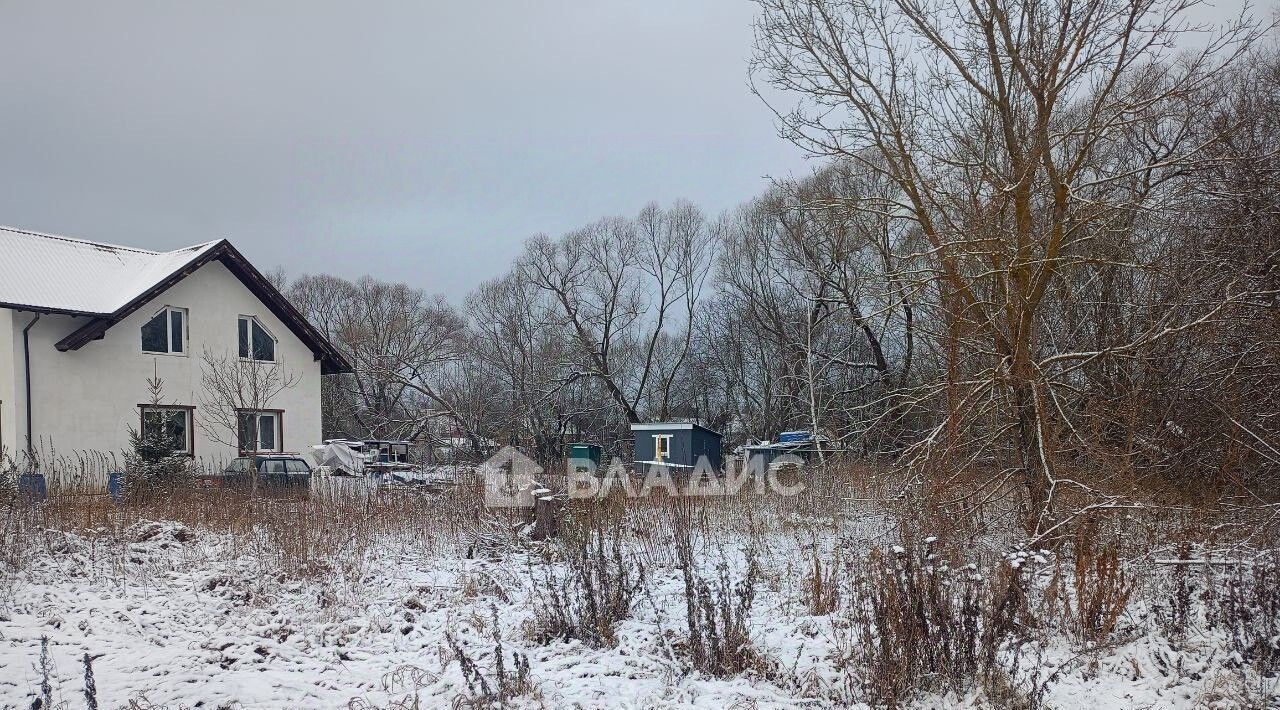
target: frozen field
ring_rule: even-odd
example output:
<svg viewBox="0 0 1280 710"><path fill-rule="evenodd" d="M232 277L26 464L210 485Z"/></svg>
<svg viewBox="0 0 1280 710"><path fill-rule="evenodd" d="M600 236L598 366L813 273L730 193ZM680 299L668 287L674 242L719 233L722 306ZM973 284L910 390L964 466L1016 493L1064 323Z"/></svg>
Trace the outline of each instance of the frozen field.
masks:
<svg viewBox="0 0 1280 710"><path fill-rule="evenodd" d="M621 524L622 562L631 592L606 641L547 636L548 620L580 603L582 595L560 542L536 543L495 523L452 537L422 531L420 535L351 531L374 537L359 544L330 529L328 552L289 562L280 551L294 544L267 525L233 531L142 520L114 529L27 532L30 550L3 575L0 615L0 707L29 709L47 688L55 707L86 708L84 654L91 656L99 708L463 707L704 708L840 707L874 702L873 669L893 682L895 649L876 652L863 627L873 618L855 601L868 592L869 551L898 573L944 575L940 588L987 590L996 565L948 568L933 551L941 541L898 548L891 518L864 510L841 520L792 517L789 524L759 523L716 534L714 518L691 530L638 518ZM1088 638L1072 632L1083 612L1053 613L1048 590L1064 569L1053 554L1029 553L1012 561L1036 596L1018 626L1038 618L1039 628L1017 628L997 648L999 673L976 671L972 679L951 681L947 667L965 654L937 656L929 662L939 682L921 680L901 701L912 707L1179 708L1267 707L1277 702L1274 666L1239 652L1231 623L1213 623L1199 599L1202 571L1187 576L1193 604L1182 632L1168 633L1173 583L1138 583L1118 610L1103 611L1105 635ZM680 533L689 537L697 574L717 613L741 612L748 639L733 643L724 618L718 631L724 642L750 645L749 659L725 673L693 661L684 570L676 551ZM1254 624L1274 632L1277 608L1253 610ZM954 625L926 644L962 644ZM1169 567L1130 562L1131 575ZM972 548L974 559L1002 559L994 542L989 555ZM499 681L495 651L501 644L505 677ZM587 577L598 598L609 581ZM1271 596L1244 590L1240 599L1275 599ZM1280 639L1263 635L1261 644L1274 650ZM965 617L989 625L985 611ZM1066 597L1079 592L1067 582Z"/></svg>

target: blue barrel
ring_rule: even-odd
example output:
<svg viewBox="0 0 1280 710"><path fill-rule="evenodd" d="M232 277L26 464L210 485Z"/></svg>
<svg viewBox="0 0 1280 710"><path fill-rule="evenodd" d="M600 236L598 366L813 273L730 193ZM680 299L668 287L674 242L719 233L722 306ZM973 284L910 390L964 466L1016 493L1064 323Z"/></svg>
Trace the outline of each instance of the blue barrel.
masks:
<svg viewBox="0 0 1280 710"><path fill-rule="evenodd" d="M40 473L26 473L20 475L18 485L19 493L22 500L27 503L33 503L44 502L47 498L47 488L45 476Z"/></svg>
<svg viewBox="0 0 1280 710"><path fill-rule="evenodd" d="M125 473L120 471L114 471L108 473L108 492L110 496L114 501L118 502L123 498L125 489Z"/></svg>

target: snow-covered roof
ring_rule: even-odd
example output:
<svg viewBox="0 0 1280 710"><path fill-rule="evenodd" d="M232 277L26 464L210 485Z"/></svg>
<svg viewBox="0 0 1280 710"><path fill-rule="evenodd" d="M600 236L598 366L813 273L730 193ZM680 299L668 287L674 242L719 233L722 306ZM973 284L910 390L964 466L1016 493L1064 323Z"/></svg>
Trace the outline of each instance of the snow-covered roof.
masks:
<svg viewBox="0 0 1280 710"><path fill-rule="evenodd" d="M632 431L690 430L696 427L712 433L721 436L719 432L695 421L683 420L670 420L672 421L658 422L632 423L630 427Z"/></svg>
<svg viewBox="0 0 1280 710"><path fill-rule="evenodd" d="M58 351L77 350L93 340L171 286L213 260L218 260L236 277L309 348L322 364L323 375L353 371L349 362L290 302L225 239L204 243L167 252L157 252L0 226L0 308L89 316L86 323L54 344Z"/></svg>
<svg viewBox="0 0 1280 710"><path fill-rule="evenodd" d="M156 252L0 226L0 304L11 307L27 307L40 310L102 315L114 313L165 279L201 257L220 242L214 241L165 252Z"/></svg>

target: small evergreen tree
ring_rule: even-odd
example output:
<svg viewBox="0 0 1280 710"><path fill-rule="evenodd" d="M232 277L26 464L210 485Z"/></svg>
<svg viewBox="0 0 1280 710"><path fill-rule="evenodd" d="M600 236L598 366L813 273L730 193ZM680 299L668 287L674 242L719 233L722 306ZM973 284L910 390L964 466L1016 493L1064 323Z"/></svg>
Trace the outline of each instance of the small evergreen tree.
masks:
<svg viewBox="0 0 1280 710"><path fill-rule="evenodd" d="M160 482L171 482L188 471L188 461L161 423L157 426L148 428L144 426L142 431L129 427L130 449L124 453L126 464L125 480L127 489L134 492L140 491ZM159 405L163 403L163 380L157 375L147 379L150 405Z"/></svg>

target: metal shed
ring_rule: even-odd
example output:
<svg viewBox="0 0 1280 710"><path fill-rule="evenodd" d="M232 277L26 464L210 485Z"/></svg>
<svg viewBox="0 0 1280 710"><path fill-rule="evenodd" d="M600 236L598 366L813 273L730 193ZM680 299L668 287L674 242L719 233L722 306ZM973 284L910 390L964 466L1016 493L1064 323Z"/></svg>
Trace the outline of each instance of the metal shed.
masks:
<svg viewBox="0 0 1280 710"><path fill-rule="evenodd" d="M589 471L594 472L599 469L602 459L603 450L600 445L592 443L578 442L566 445L566 458L571 471Z"/></svg>
<svg viewBox="0 0 1280 710"><path fill-rule="evenodd" d="M635 438L634 455L634 466L637 472L644 472L655 466L662 465L673 471L691 470L697 466L700 458L704 457L712 470L718 472L722 469L721 434L699 424L688 422L633 423L631 428Z"/></svg>

